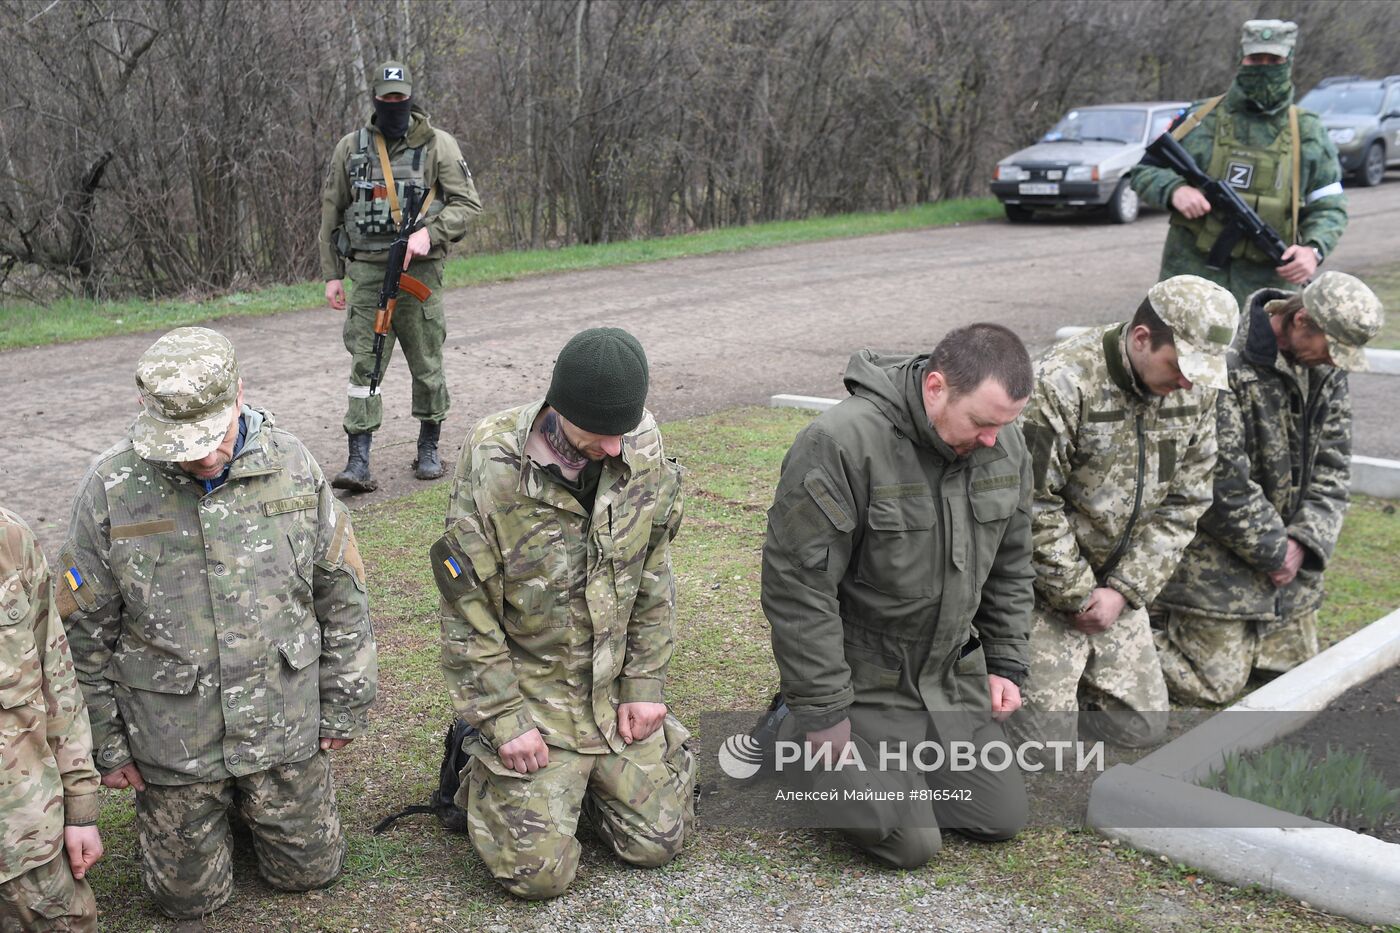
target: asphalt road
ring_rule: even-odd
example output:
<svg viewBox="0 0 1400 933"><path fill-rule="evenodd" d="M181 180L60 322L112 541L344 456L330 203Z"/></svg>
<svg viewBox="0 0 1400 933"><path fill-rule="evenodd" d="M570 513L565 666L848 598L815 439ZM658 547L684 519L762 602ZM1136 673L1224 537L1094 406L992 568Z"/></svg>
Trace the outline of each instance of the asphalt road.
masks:
<svg viewBox="0 0 1400 933"><path fill-rule="evenodd" d="M766 400L775 393L842 395L841 375L849 355L858 348L928 350L947 329L985 319L1016 328L1034 352L1050 343L1060 325L1105 323L1129 316L1155 278L1166 217L1157 213L1125 227L1093 219L1011 225L1000 221L551 276L452 291L445 295L448 326L446 369L454 406L444 429L445 459L451 461L470 424L484 415L544 394L555 352L580 328L605 324L626 327L641 339L652 364L651 408L663 422ZM55 554L66 531L70 501L90 460L121 436L135 413L134 363L155 333L0 353L7 405L0 409L0 502L30 520L49 554ZM349 360L340 339L340 315L325 309L218 322L238 349L248 401L275 413L277 422L305 440L329 475L344 464L343 412ZM1351 226L1326 268L1356 271L1396 261L1400 233L1400 179L1393 176L1380 188L1351 190ZM380 491L351 500L356 506L421 488L409 469L418 427L411 417L407 369L397 352L385 386L385 424L375 438L372 461ZM1353 378L1356 453L1400 459L1400 433L1395 426L1400 378L1370 375Z"/></svg>

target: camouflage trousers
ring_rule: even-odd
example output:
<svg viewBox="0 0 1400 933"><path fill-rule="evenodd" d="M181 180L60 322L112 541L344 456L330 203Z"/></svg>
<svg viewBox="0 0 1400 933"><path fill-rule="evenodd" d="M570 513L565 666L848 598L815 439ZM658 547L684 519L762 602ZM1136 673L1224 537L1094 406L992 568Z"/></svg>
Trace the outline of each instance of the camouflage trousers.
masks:
<svg viewBox="0 0 1400 933"><path fill-rule="evenodd" d="M942 849L942 830L950 830L979 841L992 842L1012 839L1028 820L1028 803L1022 775L1015 766L999 772L987 769L919 771L876 766L882 761L879 748L911 747L935 737L927 715L892 714L886 707L856 705L850 708L852 738L862 762L870 763L870 770L841 769L814 775L815 790L835 791L839 800L847 801L846 790L859 791L872 784L880 785L871 789L891 792L898 802L844 803L840 826L854 845L892 868L915 869L929 862ZM1001 725L989 720L972 732L970 740L978 751L991 741L1006 741ZM929 801L919 796L931 790L942 798Z"/></svg>
<svg viewBox="0 0 1400 933"><path fill-rule="evenodd" d="M1311 611L1275 622L1242 621L1177 609L1167 610L1164 628L1154 632L1161 667L1172 698L1183 704L1225 704L1231 702L1244 690L1253 669L1280 672L1290 669L1316 654L1318 650L1316 611Z"/></svg>
<svg viewBox="0 0 1400 933"><path fill-rule="evenodd" d="M347 409L343 426L347 434L372 433L382 424L382 389L396 341L400 344L412 378L412 416L419 421L440 422L446 418L450 404L443 366L443 348L446 333L442 296L442 260L419 260L410 265L410 273L434 292L423 304L404 292L400 295L389 334L385 337L380 386L372 397L367 393L374 366L373 327L384 270L384 265L353 260L347 271L354 286L343 328L343 343L352 356Z"/></svg>
<svg viewBox="0 0 1400 933"><path fill-rule="evenodd" d="M1130 748L1154 744L1165 734L1169 706L1167 690L1157 656L1146 610L1126 607L1120 617L1104 632L1088 636L1074 628L1068 617L1037 605L1032 616L1030 673L1022 689L1023 707L1007 721L1007 730L1017 742L1076 741L1078 730L1078 710L1096 712L1083 723L1087 731L1104 740Z"/></svg>
<svg viewBox="0 0 1400 933"><path fill-rule="evenodd" d="M1164 245L1158 281L1182 274L1195 275L1219 284L1230 291L1242 309L1247 307L1248 296L1259 289L1267 287L1293 291L1299 289L1279 276L1273 267L1241 259L1234 259L1224 269L1215 270L1208 267L1206 254L1197 249L1195 243L1196 235L1183 226L1169 225L1169 232Z"/></svg>
<svg viewBox="0 0 1400 933"><path fill-rule="evenodd" d="M93 893L87 881L74 879L65 850L61 849L56 857L0 885L0 933L94 933L97 929L97 909Z"/></svg>
<svg viewBox="0 0 1400 933"><path fill-rule="evenodd" d="M232 891L231 845L228 809L236 806L252 835L260 873L271 887L291 892L326 887L339 876L347 849L337 810L328 753L320 751L310 759L235 778L184 785L148 785L136 795L136 823L140 845L142 880L162 911L175 919L196 918L213 911L228 901Z"/></svg>
<svg viewBox="0 0 1400 933"><path fill-rule="evenodd" d="M575 876L581 849L575 835L580 814L585 811L599 836L624 862L653 868L669 862L680 851L694 824L695 759L684 743L690 734L670 713L654 734L615 753L587 755L550 746L548 766L525 776L504 767L494 753L477 744L455 801L467 811L469 839L493 876L511 893L526 899L551 898L563 893Z"/></svg>

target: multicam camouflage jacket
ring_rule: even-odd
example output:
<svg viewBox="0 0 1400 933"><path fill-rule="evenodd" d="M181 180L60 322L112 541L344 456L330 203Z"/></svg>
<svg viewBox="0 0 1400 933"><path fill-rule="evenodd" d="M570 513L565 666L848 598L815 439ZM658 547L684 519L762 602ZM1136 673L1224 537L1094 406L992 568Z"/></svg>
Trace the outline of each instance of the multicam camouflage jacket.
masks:
<svg viewBox="0 0 1400 933"><path fill-rule="evenodd" d="M591 517L564 487L551 479L523 451L542 401L491 415L473 427L457 464L445 533L431 548L432 569L443 600L442 666L457 713L475 725L493 750L535 727L548 744L585 753L619 751L625 746L617 732L616 707L620 702L663 702L666 674L673 647L675 594L669 548L682 520L681 467L664 457L660 433L650 413L623 441L621 457L605 460Z"/></svg>
<svg viewBox="0 0 1400 933"><path fill-rule="evenodd" d="M768 523L763 553L762 604L769 623L784 696L803 730L812 731L839 723L854 702L903 711L964 712L967 716L940 718L940 736L951 739L955 730L974 729L990 715L989 672L1019 680L1028 671L1030 615L1033 606L1030 527L1031 470L1025 444L1014 426L1001 431L995 445L959 457L931 427L921 398L925 357L887 357L866 350L853 355L844 378L851 395L801 431L785 458Z"/></svg>
<svg viewBox="0 0 1400 933"><path fill-rule="evenodd" d="M1067 613L1082 611L1094 587L1111 586L1135 609L1148 605L1167 581L1195 531L1197 519L1210 503L1211 471L1216 459L1215 390L1199 385L1160 398L1141 389L1131 367L1125 344L1128 324L1091 330L1053 347L1038 362L1036 387L1022 417L1022 428L1033 459L1035 488L1033 529L1037 595L1050 609Z"/></svg>
<svg viewBox="0 0 1400 933"><path fill-rule="evenodd" d="M1314 610L1323 602L1322 572L1333 552L1349 502L1351 410L1347 372L1330 366L1297 367L1282 359L1263 304L1290 293L1266 288L1252 296L1228 356L1230 392L1221 393L1217 416L1219 459L1214 470L1214 499L1172 580L1156 601L1159 605L1207 612L1232 619L1275 620ZM1274 588L1267 574L1283 565L1288 538L1295 538L1305 549L1305 563L1293 582L1283 589Z"/></svg>
<svg viewBox="0 0 1400 933"><path fill-rule="evenodd" d="M182 785L254 773L315 755L321 737L352 738L363 734L377 687L377 653L369 618L363 569L348 513L332 494L318 465L298 439L274 426L269 414L244 406L247 441L232 462L226 483L211 491L172 464L144 460L133 451L129 436L98 457L79 487L61 560L64 578L56 585L78 672L89 706L99 768L106 773L134 760L147 782Z"/></svg>
<svg viewBox="0 0 1400 933"><path fill-rule="evenodd" d="M29 528L18 516L0 507L0 884L48 862L62 851L64 825L93 825L97 820L99 778L91 759L92 742L83 697L76 680L68 644L52 598L52 580L45 560Z"/></svg>

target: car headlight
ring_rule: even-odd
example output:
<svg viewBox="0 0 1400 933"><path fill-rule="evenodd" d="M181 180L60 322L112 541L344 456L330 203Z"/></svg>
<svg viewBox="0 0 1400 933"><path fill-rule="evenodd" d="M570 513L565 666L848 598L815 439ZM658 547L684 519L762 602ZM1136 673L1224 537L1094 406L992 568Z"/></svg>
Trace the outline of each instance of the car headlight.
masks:
<svg viewBox="0 0 1400 933"><path fill-rule="evenodd" d="M1333 128L1328 130L1328 135L1334 144L1346 144L1352 142L1356 137L1356 129L1348 127L1346 128Z"/></svg>
<svg viewBox="0 0 1400 933"><path fill-rule="evenodd" d="M1085 165L1075 165L1067 167L1064 178L1068 182L1080 182L1097 180L1098 176L1097 166Z"/></svg>
<svg viewBox="0 0 1400 933"><path fill-rule="evenodd" d="M1029 172L1021 167L1014 165L997 165L994 179L1001 181L1010 181L1015 182L1024 180L1029 177Z"/></svg>

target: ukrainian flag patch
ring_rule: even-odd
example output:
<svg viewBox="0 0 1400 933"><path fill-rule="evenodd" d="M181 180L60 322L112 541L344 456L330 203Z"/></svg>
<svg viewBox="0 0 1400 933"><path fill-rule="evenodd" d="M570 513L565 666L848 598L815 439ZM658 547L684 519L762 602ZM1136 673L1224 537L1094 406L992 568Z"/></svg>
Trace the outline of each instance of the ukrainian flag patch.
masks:
<svg viewBox="0 0 1400 933"><path fill-rule="evenodd" d="M73 566L65 572L64 576L71 590L76 591L83 585L83 578L77 567Z"/></svg>
<svg viewBox="0 0 1400 933"><path fill-rule="evenodd" d="M452 578L455 579L461 575L461 568L455 558L448 556L442 563L447 569Z"/></svg>

